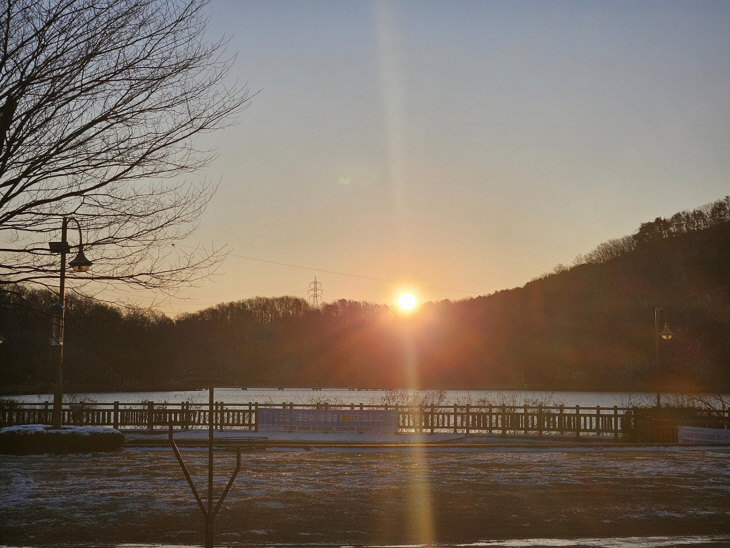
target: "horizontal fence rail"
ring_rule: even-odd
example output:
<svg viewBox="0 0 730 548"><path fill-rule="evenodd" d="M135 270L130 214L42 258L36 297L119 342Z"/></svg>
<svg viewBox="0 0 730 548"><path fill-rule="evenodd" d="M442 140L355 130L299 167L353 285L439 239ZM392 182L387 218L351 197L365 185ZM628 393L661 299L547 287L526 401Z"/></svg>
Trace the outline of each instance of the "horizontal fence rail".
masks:
<svg viewBox="0 0 730 548"><path fill-rule="evenodd" d="M559 436L604 438L617 440L627 438L643 423L632 408L616 407L480 405L428 405L424 406L376 405L343 405L282 403L262 406L289 409L317 410L393 410L397 412L399 433L462 433L467 435L486 434L509 436L521 435L538 436ZM216 429L246 430L257 431L259 403L235 404L216 402L212 415L208 404L187 402L179 403L114 403L64 403L61 422L68 425L108 426L119 429L142 430L167 429L171 424L179 430L207 428L211 419ZM31 404L12 402L0 402L0 427L27 424L52 424L52 403ZM730 411L700 410L704 424L730 428ZM644 438L637 441L652 441L654 426L666 429L665 425L650 423L649 429L642 427ZM661 438L653 441L673 441L663 433Z"/></svg>

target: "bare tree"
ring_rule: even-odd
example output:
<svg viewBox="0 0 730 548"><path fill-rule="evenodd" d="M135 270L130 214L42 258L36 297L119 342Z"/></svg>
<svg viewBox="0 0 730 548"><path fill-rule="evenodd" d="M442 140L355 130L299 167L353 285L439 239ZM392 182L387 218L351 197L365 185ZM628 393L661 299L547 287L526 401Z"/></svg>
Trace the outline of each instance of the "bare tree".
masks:
<svg viewBox="0 0 730 548"><path fill-rule="evenodd" d="M600 264L625 255L632 252L636 247L636 242L632 236L624 236L624 237L609 240L600 244L592 251L582 257L582 262L587 263Z"/></svg>
<svg viewBox="0 0 730 548"><path fill-rule="evenodd" d="M85 280L170 291L203 277L222 259L219 250L197 250L186 253L170 244L188 237L216 188L209 183L180 182L182 176L198 171L212 160L213 153L195 147L196 136L228 126L251 99L247 90L236 85L230 88L223 83L233 59L225 58L224 42L208 43L204 36L208 20L203 11L208 0L3 0L0 16L0 289L10 290L17 282L54 286L60 266L58 256L49 254L48 241L57 238L63 217L73 215L82 229L69 241L74 247L83 231L85 252L96 262Z"/></svg>

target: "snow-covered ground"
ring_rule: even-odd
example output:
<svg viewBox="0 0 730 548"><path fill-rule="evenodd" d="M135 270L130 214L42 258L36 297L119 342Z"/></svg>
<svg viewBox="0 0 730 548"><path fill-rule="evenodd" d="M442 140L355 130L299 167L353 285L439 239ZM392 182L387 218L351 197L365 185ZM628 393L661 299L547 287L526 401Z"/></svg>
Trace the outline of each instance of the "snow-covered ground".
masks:
<svg viewBox="0 0 730 548"><path fill-rule="evenodd" d="M434 444L461 442L465 440L465 435L460 433L410 434L378 433L368 433L362 434L352 433L286 432L257 432L246 430L231 430L214 430L214 439L238 440L245 439L262 442L267 442L271 445L297 445L306 443L317 444L353 445L358 444L395 444L400 445L429 443ZM125 431L125 439L127 444L162 443L169 443L169 433L163 430L152 431L142 431ZM174 431L174 438L178 444L182 444L187 441L203 442L208 439L209 434L207 429L181 430Z"/></svg>
<svg viewBox="0 0 730 548"><path fill-rule="evenodd" d="M216 542L231 545L383 545L437 543L453 546L599 546L607 548L641 548L694 545L730 547L730 449L689 447L657 448L514 448L474 449L464 445L452 449L403 447L397 448L322 448L255 451L243 453L241 472L217 518ZM74 455L0 456L0 542L13 546L68 546L79 542L94 546L117 546L123 543L186 545L202 543L202 518L171 449L127 449L116 453ZM206 451L188 448L182 452L200 489L205 492ZM216 454L216 493L220 493L235 463L232 452Z"/></svg>

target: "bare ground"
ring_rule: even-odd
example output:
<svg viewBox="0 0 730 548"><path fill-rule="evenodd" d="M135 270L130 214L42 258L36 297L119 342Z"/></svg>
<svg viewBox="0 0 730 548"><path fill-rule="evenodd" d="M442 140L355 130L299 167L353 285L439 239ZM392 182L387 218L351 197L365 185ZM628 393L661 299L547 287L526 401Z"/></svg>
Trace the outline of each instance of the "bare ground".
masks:
<svg viewBox="0 0 730 548"><path fill-rule="evenodd" d="M460 544L502 539L634 537L678 537L700 535L718 536L730 545L730 449L706 448L604 449L590 448L552 449L523 449L389 449L265 451L244 453L241 472L216 520L217 543L268 545L280 543L365 545L413 543ZM142 543L199 544L202 540L202 517L171 450L167 449L126 449L117 453L84 455L0 456L0 542L11 545L45 545ZM199 450L183 451L204 497L206 453ZM230 452L216 454L216 494L221 492L235 461Z"/></svg>

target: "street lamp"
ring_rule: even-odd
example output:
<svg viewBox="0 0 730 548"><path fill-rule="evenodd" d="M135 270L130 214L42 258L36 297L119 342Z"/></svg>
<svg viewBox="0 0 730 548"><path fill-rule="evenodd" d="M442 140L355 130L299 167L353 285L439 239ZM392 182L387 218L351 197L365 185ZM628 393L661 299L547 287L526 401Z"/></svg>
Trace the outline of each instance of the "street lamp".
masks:
<svg viewBox="0 0 730 548"><path fill-rule="evenodd" d="M660 339L669 340L674 336L674 333L668 328L665 309L660 307L655 309L655 368L657 379L659 378L659 343ZM661 332L659 329L659 313L661 310L664 320L664 326ZM657 400L657 407L661 406L661 395L658 388L656 402Z"/></svg>
<svg viewBox="0 0 730 548"><path fill-rule="evenodd" d="M81 226L74 217L63 217L61 242L49 242L50 252L61 254L61 262L59 296L59 302L52 305L53 315L53 332L50 345L58 347L58 358L56 368L56 381L54 389L54 397L52 418L53 428L61 428L62 418L63 376L63 354L65 307L65 288L66 254L72 249L67 240L67 229L69 220L73 220L78 228L79 236L78 254L69 263L73 270L79 272L86 272L93 263L84 256Z"/></svg>

